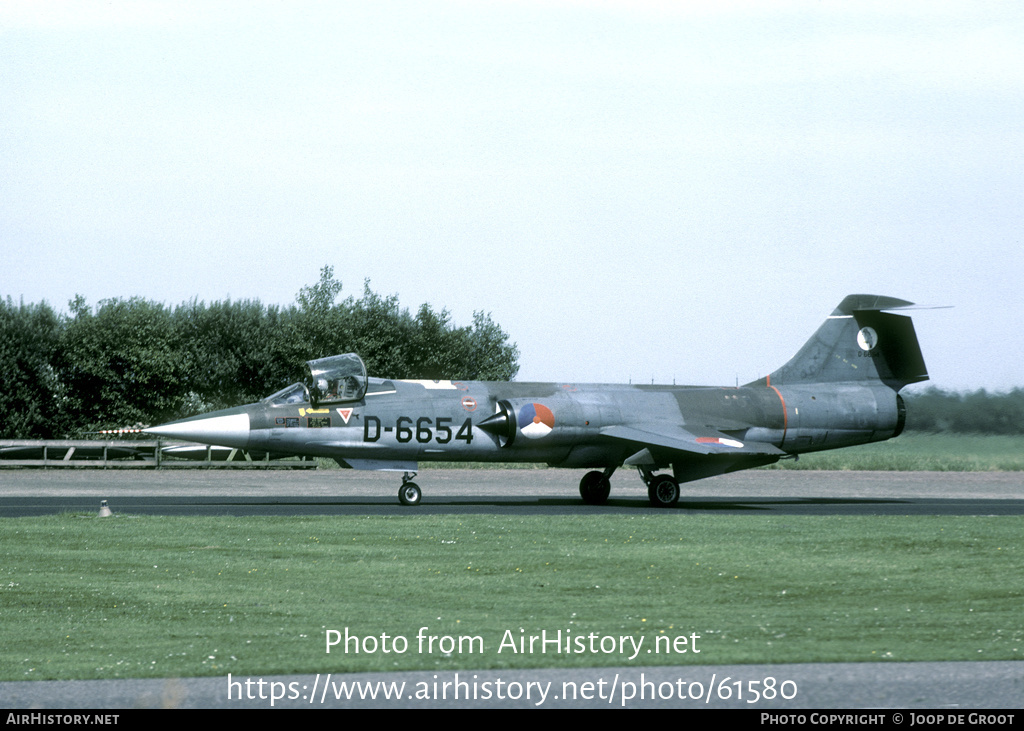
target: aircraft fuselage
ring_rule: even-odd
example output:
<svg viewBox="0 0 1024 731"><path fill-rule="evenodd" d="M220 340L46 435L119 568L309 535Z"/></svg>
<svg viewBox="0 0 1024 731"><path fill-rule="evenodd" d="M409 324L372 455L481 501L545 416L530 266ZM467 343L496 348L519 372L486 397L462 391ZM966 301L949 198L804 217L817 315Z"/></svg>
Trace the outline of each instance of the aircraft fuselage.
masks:
<svg viewBox="0 0 1024 731"><path fill-rule="evenodd" d="M890 439L902 432L906 412L899 391L904 385L928 379L910 318L884 312L909 306L910 302L871 295L848 295L793 359L764 379L735 388L593 384L392 380L368 377L362 360L353 353L309 361L310 377L256 403L150 428L149 433L204 443L260 451L331 458L350 468L414 472L420 462L443 461L546 463L550 466L602 470L586 473L579 486L584 501L598 505L607 499L610 475L620 466L636 467L648 486L652 504L669 507L678 499L680 483L771 463L804 453ZM419 502L419 490L407 473L399 497L408 504ZM671 466L671 477L654 473Z"/></svg>
<svg viewBox="0 0 1024 731"><path fill-rule="evenodd" d="M566 468L605 468L619 465L640 450L636 443L612 438L601 431L617 426L679 425L699 431L708 426L743 444L749 441L770 444L788 455L884 440L897 435L902 428L900 398L889 387L842 384L727 388L672 386L380 380L371 378L366 395L360 402L340 404L274 404L262 402L203 416L203 420L236 414L242 427L223 436L222 444L238 448L332 458L362 466L363 459L379 464L439 461L536 462ZM503 407L509 410L509 424L497 434L479 426ZM651 448L654 466L663 467L679 460L671 445Z"/></svg>

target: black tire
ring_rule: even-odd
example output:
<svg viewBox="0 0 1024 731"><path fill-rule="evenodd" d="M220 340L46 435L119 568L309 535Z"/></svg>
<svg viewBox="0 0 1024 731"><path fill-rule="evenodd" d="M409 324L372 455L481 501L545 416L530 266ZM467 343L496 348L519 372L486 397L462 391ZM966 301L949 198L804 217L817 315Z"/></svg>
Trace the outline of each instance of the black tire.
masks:
<svg viewBox="0 0 1024 731"><path fill-rule="evenodd" d="M579 488L581 496L585 503L592 505L601 505L605 504L610 493L610 481L602 472L596 471L591 471L582 477Z"/></svg>
<svg viewBox="0 0 1024 731"><path fill-rule="evenodd" d="M400 503L407 506L415 506L419 504L422 496L420 488L414 482L407 482L402 485L398 495Z"/></svg>
<svg viewBox="0 0 1024 731"><path fill-rule="evenodd" d="M651 503L654 507L669 508L674 506L678 501L680 494L679 486L675 479L667 475L655 476L651 481L648 488L649 498Z"/></svg>

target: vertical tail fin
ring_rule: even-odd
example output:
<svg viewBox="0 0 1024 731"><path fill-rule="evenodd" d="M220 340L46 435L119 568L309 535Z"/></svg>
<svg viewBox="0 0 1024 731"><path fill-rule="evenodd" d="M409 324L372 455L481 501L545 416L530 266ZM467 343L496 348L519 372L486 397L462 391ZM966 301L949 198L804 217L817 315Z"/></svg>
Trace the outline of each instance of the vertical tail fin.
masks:
<svg viewBox="0 0 1024 731"><path fill-rule="evenodd" d="M768 385L833 382L862 382L881 381L897 392L907 384L928 380L928 375L911 318L882 311L910 307L913 303L894 298L874 295L849 295L791 360L762 381Z"/></svg>

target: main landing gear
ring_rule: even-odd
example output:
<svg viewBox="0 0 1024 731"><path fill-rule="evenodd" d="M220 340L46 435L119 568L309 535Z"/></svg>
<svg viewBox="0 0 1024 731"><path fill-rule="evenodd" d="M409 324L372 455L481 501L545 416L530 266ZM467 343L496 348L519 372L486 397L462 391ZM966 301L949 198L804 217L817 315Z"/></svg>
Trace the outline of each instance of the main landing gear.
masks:
<svg viewBox="0 0 1024 731"><path fill-rule="evenodd" d="M405 472L402 479L402 484L399 490L398 497L401 504L408 506L414 506L420 503L422 495L421 491L418 485L411 480L418 474L414 472Z"/></svg>
<svg viewBox="0 0 1024 731"><path fill-rule="evenodd" d="M652 506L663 508L673 507L678 501L680 494L679 483L670 474L654 474L648 469L641 467L639 471L641 476L648 488L648 495Z"/></svg>
<svg viewBox="0 0 1024 731"><path fill-rule="evenodd" d="M672 508L679 500L680 490L678 482L669 474L653 474L650 469L640 467L640 474L648 488L648 496L653 507ZM610 493L610 478L616 468L611 466L603 472L594 470L584 475L579 486L581 497L588 505L602 505L606 503ZM417 506L423 497L419 486L411 480L416 476L416 472L404 472L398 495L400 503L407 506Z"/></svg>
<svg viewBox="0 0 1024 731"><path fill-rule="evenodd" d="M602 505L606 502L610 492L610 477L616 468L611 466L603 472L595 471L588 472L581 480L579 488L581 496L585 503L592 505Z"/></svg>
<svg viewBox="0 0 1024 731"><path fill-rule="evenodd" d="M678 483L671 474L655 474L648 468L639 468L641 477L648 488L649 499L653 507L669 508L677 504L680 496L680 489ZM616 467L610 467L603 472L597 471L589 472L581 479L579 489L584 502L591 505L602 505L606 503L610 492L610 478Z"/></svg>

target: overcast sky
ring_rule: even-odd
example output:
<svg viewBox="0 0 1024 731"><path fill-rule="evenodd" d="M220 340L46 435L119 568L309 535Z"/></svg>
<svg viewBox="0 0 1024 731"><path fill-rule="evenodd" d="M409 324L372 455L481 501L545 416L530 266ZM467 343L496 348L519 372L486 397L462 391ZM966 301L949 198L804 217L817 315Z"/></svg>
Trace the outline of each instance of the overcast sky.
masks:
<svg viewBox="0 0 1024 731"><path fill-rule="evenodd" d="M350 295L360 295L363 281L414 311L424 301L469 325L474 309L489 312L521 348L519 380L732 384L761 377L789 359L846 294L864 292L954 308L916 311L915 322L934 385L957 389L1024 387L1024 5L1012 2L531 2L51 2L4 0L0 10L0 296L65 308L77 292L93 304L105 298L138 296L164 303L253 299L286 306L330 264Z"/></svg>

